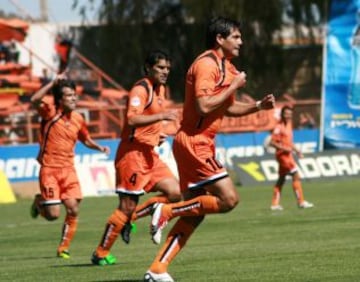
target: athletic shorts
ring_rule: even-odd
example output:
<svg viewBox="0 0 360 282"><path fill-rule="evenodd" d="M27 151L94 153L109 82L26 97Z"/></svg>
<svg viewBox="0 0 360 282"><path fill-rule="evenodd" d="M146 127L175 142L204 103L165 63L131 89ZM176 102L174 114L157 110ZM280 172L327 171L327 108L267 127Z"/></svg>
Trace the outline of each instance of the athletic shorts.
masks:
<svg viewBox="0 0 360 282"><path fill-rule="evenodd" d="M44 205L60 204L62 200L71 199L82 199L82 195L79 181L76 172L75 167L63 167L57 168L51 167L47 167L41 166L39 174L39 180L41 193L43 200Z"/></svg>
<svg viewBox="0 0 360 282"><path fill-rule="evenodd" d="M189 136L182 131L179 131L176 135L173 144L173 152L177 163L179 175L181 191L185 191L188 189L195 189L202 188L206 185L210 184L220 179L229 176L226 170L223 166L215 157L215 143L214 139L203 135L199 135Z"/></svg>
<svg viewBox="0 0 360 282"><path fill-rule="evenodd" d="M125 145L122 149L121 145L115 162L116 180L116 193L135 195L141 195L150 192L157 183L164 179L171 178L175 178L175 177L167 165L160 159L158 154L154 151L152 147L139 144L132 144L130 145Z"/></svg>
<svg viewBox="0 0 360 282"><path fill-rule="evenodd" d="M280 176L285 176L285 175L293 173L297 171L297 166L293 156L292 153L286 154L283 153L281 154L276 155L276 158L279 164L279 172L278 172Z"/></svg>

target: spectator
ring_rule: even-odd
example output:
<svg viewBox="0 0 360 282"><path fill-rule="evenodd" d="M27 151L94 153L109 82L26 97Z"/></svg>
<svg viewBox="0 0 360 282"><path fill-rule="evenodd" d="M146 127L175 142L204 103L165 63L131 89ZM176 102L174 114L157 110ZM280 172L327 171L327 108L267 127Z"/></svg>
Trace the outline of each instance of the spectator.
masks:
<svg viewBox="0 0 360 282"><path fill-rule="evenodd" d="M51 76L50 78L48 70L47 68L43 68L42 71L42 76L40 78L41 86L45 86L47 84L51 81Z"/></svg>
<svg viewBox="0 0 360 282"><path fill-rule="evenodd" d="M310 113L306 112L301 112L299 116L299 128L306 129L311 129L315 127L315 121L313 117L312 117Z"/></svg>
<svg viewBox="0 0 360 282"><path fill-rule="evenodd" d="M68 65L68 63L72 46L73 46L72 40L63 38L62 37L61 35L57 35L55 43L55 49L58 55L59 59L59 66L58 73L60 73L64 72Z"/></svg>
<svg viewBox="0 0 360 282"><path fill-rule="evenodd" d="M8 51L8 55L7 62L18 63L19 59L19 50L17 49L16 42L13 40L12 39L9 43Z"/></svg>
<svg viewBox="0 0 360 282"><path fill-rule="evenodd" d="M5 43L4 42L0 42L0 63L5 63L6 61L7 56L8 58L8 49Z"/></svg>

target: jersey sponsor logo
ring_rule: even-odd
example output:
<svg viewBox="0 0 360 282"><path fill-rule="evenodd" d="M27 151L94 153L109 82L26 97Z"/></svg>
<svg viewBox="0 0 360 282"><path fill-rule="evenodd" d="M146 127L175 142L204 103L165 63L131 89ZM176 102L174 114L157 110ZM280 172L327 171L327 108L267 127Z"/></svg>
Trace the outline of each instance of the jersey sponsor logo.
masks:
<svg viewBox="0 0 360 282"><path fill-rule="evenodd" d="M130 105L136 107L140 106L141 102L140 98L137 96L133 97L132 97L130 101Z"/></svg>

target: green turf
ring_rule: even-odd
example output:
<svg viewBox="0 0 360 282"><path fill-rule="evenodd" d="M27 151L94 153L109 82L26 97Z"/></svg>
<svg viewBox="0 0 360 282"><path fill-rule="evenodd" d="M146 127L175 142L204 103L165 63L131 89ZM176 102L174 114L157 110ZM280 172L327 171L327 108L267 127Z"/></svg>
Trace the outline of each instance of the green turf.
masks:
<svg viewBox="0 0 360 282"><path fill-rule="evenodd" d="M282 204L286 210L272 213L269 209L272 191L271 187L239 188L241 203L233 212L223 215L210 215L193 236L184 250L170 266L169 271L176 281L254 281L258 282L275 281L298 282L309 281L360 281L360 221L359 204L360 179L343 182L303 182L306 199L315 203L315 208L307 210L297 209L290 185L284 187ZM141 281L158 248L152 244L148 231L149 217L137 222L138 232L133 235L130 245L125 245L119 237L111 252L118 258L118 263L113 266L100 267L91 265L90 257L101 237L106 220L117 204L117 197L105 197L103 198L85 198L82 204L78 232L70 249L71 259L63 260L56 257L56 249L59 238L63 216L56 222L47 222L40 218L35 220L29 217L30 200L20 200L14 204L0 204L0 281Z"/></svg>

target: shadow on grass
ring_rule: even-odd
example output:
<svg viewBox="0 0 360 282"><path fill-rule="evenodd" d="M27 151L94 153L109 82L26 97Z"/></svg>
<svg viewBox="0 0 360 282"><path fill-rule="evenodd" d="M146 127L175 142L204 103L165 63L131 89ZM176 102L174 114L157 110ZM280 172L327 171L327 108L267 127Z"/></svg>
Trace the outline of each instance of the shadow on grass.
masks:
<svg viewBox="0 0 360 282"><path fill-rule="evenodd" d="M95 280L90 282L143 282L143 280L139 280L123 279L118 279L114 280Z"/></svg>
<svg viewBox="0 0 360 282"><path fill-rule="evenodd" d="M60 268L83 267L90 267L99 268L99 266L95 265L94 265L91 263L87 263L83 264L76 264L60 265L56 265L50 266L55 268L62 267ZM99 280L92 280L89 282L143 282L143 279L121 279L105 280L101 279ZM107 265L109 266L105 266L105 268L116 266L117 265Z"/></svg>
<svg viewBox="0 0 360 282"><path fill-rule="evenodd" d="M55 259L53 260L57 259L56 257L52 256L38 256L34 257L28 256L30 257L22 257L22 259L27 260L33 260L48 259Z"/></svg>
<svg viewBox="0 0 360 282"><path fill-rule="evenodd" d="M74 264L58 265L54 265L50 267L60 267L64 268L71 267L90 267L99 268L99 266L98 265L94 265L91 263L83 263L79 264ZM102 279L98 280L93 280L89 282L142 282L145 280L141 279L123 279L105 280ZM117 266L118 265L109 265L100 268L105 268Z"/></svg>
<svg viewBox="0 0 360 282"><path fill-rule="evenodd" d="M58 265L54 265L51 267L60 267L64 268L77 267L92 267L96 268L100 267L91 263L84 263L82 264L74 264ZM113 266L110 265L105 266L106 268L111 267Z"/></svg>

